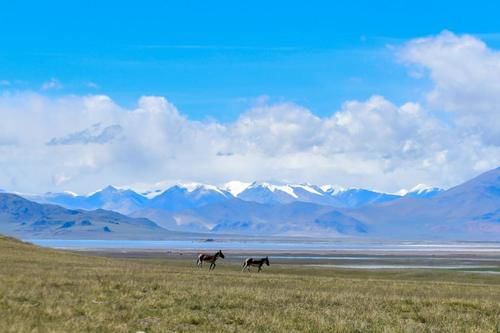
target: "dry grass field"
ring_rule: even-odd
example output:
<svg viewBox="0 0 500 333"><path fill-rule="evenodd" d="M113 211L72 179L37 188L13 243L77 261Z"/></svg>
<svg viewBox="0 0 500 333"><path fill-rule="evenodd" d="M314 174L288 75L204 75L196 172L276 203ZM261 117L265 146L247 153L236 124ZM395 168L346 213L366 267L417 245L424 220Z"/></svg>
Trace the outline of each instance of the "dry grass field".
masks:
<svg viewBox="0 0 500 333"><path fill-rule="evenodd" d="M274 265L265 268L263 273L240 274L240 267L229 262L219 264L215 271L199 270L193 266L193 260L159 259L113 259L39 248L0 236L0 332L277 332L500 332L500 276L493 276L447 271L410 270L395 272L372 272L284 265Z"/></svg>

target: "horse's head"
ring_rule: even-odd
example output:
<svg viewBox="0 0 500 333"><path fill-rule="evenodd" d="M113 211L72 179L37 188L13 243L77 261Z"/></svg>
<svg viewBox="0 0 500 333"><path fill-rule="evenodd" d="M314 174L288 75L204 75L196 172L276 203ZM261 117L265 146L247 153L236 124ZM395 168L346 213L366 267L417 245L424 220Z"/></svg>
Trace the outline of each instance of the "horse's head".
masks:
<svg viewBox="0 0 500 333"><path fill-rule="evenodd" d="M216 254L216 255L222 257L220 258L225 258L225 257L221 250L219 250Z"/></svg>
<svg viewBox="0 0 500 333"><path fill-rule="evenodd" d="M267 255L266 258L265 257L264 261L268 267L269 266L270 266L269 260Z"/></svg>

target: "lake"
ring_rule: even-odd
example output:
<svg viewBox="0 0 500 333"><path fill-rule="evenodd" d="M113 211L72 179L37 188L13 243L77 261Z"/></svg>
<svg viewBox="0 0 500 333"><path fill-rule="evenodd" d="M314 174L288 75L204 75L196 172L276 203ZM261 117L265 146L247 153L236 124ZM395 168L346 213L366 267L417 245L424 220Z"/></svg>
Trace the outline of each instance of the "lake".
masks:
<svg viewBox="0 0 500 333"><path fill-rule="evenodd" d="M53 248L79 250L100 249L182 250L243 250L307 252L331 252L342 251L367 253L372 252L394 252L439 253L446 252L485 253L500 254L500 243L494 242L448 242L444 243L422 242L391 242L369 241L364 242L336 241L331 242L325 241L284 240L280 241L253 240L214 240L210 241L196 240L164 240L160 241L134 240L68 240L46 239L25 239L27 241L40 246Z"/></svg>

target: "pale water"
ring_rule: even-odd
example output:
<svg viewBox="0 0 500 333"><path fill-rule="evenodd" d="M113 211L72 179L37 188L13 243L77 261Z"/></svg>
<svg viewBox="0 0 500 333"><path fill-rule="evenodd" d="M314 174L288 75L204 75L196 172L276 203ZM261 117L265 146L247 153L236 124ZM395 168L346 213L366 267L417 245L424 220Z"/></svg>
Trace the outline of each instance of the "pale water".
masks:
<svg viewBox="0 0 500 333"><path fill-rule="evenodd" d="M443 243L421 242L356 242L340 241L336 242L314 241L295 241L237 240L238 241L224 240L205 241L201 240L164 240L160 241L148 240L71 240L43 239L27 239L25 240L40 246L55 248L80 250L99 249L176 250L243 250L307 252L315 253L322 252L344 251L365 253L374 252L387 252L406 253L410 252L425 253L461 252L468 253L500 254L500 243L494 242L455 242Z"/></svg>

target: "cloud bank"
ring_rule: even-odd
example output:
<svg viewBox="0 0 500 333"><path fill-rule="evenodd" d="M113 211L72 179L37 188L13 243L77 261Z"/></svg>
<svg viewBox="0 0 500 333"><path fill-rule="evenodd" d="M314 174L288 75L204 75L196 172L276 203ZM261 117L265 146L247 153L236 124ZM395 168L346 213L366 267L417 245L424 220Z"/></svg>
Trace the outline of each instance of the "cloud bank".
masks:
<svg viewBox="0 0 500 333"><path fill-rule="evenodd" d="M163 96L142 96L134 108L127 109L104 95L50 97L40 93L7 91L0 95L0 187L14 191L39 192L70 189L81 192L91 191L109 184L124 185L163 183L187 180L211 183L220 183L235 179L244 181L269 180L370 187L378 190L393 191L423 183L447 187L500 164L500 53L487 47L481 40L467 35L459 36L449 32L444 32L436 36L412 40L397 49L397 55L409 71L430 80L432 87L424 97L398 105L381 96L373 96L363 101L347 101L329 117L319 117L305 107L291 103L261 103L243 112L235 122L227 123L194 121L189 119Z"/></svg>

